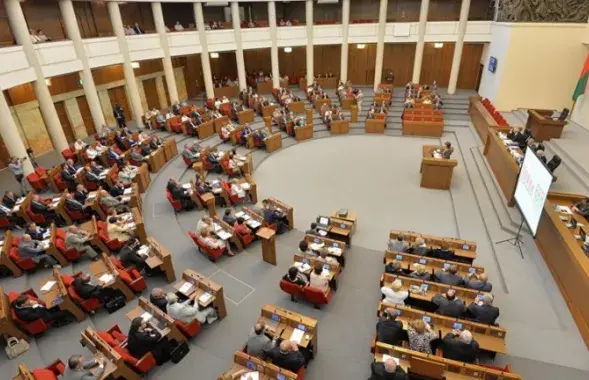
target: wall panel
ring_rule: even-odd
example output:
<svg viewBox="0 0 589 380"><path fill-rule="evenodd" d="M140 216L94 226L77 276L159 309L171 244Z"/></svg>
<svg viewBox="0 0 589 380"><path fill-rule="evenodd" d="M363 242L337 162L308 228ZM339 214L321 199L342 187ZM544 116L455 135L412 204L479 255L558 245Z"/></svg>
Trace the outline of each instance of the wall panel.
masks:
<svg viewBox="0 0 589 380"><path fill-rule="evenodd" d="M154 21L150 3L125 2L127 3L120 3L120 9L123 22L124 25L128 25L132 27L136 22L141 26L146 33L151 33L155 32Z"/></svg>
<svg viewBox="0 0 589 380"><path fill-rule="evenodd" d="M245 68L248 75L253 72L258 72L261 70L265 73L271 73L271 49L252 49L250 50L244 50L244 54Z"/></svg>
<svg viewBox="0 0 589 380"><path fill-rule="evenodd" d="M178 21L182 24L184 28L189 28L196 29L194 17L193 4L189 3L162 3L162 7L164 19L164 23L172 30L174 25Z"/></svg>
<svg viewBox="0 0 589 380"><path fill-rule="evenodd" d="M117 102L121 106L124 112L127 121L133 119L132 111L129 106L126 94L126 90L125 86L119 86L121 87L116 87L108 89L108 96L110 101L111 107L111 113L112 115L112 110Z"/></svg>
<svg viewBox="0 0 589 380"><path fill-rule="evenodd" d="M316 76L320 74L325 75L329 73L333 73L336 78L339 78L341 62L341 45L319 45L321 46L314 45L314 75Z"/></svg>
<svg viewBox="0 0 589 380"><path fill-rule="evenodd" d="M385 44L384 53L382 78L385 78L389 71L392 70L395 77L395 86L403 86L412 79L413 68L415 55L416 44L411 43L409 44Z"/></svg>
<svg viewBox="0 0 589 380"><path fill-rule="evenodd" d="M219 52L219 58L210 58L211 68L212 74L220 78L227 76L233 79L237 79L237 68L236 61L235 52L231 51L229 52Z"/></svg>
<svg viewBox="0 0 589 380"><path fill-rule="evenodd" d="M204 86L204 82L202 70L202 63L200 54L196 54L192 55L189 55L185 57L178 57L173 59L174 67L184 66L184 72L188 98L196 97L200 93L203 91Z"/></svg>
<svg viewBox="0 0 589 380"><path fill-rule="evenodd" d="M67 114L65 105L63 101L54 103L55 109L59 119L61 125L68 143L73 143L76 139L74 131Z"/></svg>
<svg viewBox="0 0 589 380"><path fill-rule="evenodd" d="M454 50L454 43L444 43L442 48L435 48L433 43L426 43L424 47L424 51L420 81L422 83L426 83L431 84L435 79L439 87L447 87L448 85ZM478 66L478 61L474 63Z"/></svg>
<svg viewBox="0 0 589 380"><path fill-rule="evenodd" d="M0 6L0 46L9 46L15 44L14 38L12 34L9 21L4 6Z"/></svg>
<svg viewBox="0 0 589 380"><path fill-rule="evenodd" d="M7 100L10 105L17 105L27 103L32 101L36 101L36 96L33 83L26 83L21 85L13 87L7 90L6 89L7 96Z"/></svg>
<svg viewBox="0 0 589 380"><path fill-rule="evenodd" d="M279 61L280 73L282 76L286 75L290 78L297 78L306 75L306 47L298 46L300 47L292 47L292 52L288 53L284 52L284 48L279 48Z"/></svg>
<svg viewBox="0 0 589 380"><path fill-rule="evenodd" d="M92 3L91 5L93 18L95 23L97 32L99 37L108 36L113 36L114 34L109 14L107 8L105 4Z"/></svg>
<svg viewBox="0 0 589 380"><path fill-rule="evenodd" d="M153 108L160 109L162 108L160 104L157 92L156 83L155 78L151 78L143 81L143 86L147 103L148 110Z"/></svg>
<svg viewBox="0 0 589 380"><path fill-rule="evenodd" d="M92 11L92 4L88 2L73 2L74 10L82 38L98 37L98 33L94 19Z"/></svg>
<svg viewBox="0 0 589 380"><path fill-rule="evenodd" d="M457 84L457 88L462 89L476 89L477 80L479 75L479 69L484 46L483 44L464 44L458 79Z"/></svg>
<svg viewBox="0 0 589 380"><path fill-rule="evenodd" d="M376 44L366 44L364 49L358 49L356 45L350 45L348 55L348 79L354 84L373 84L374 80L375 63L376 55Z"/></svg>
<svg viewBox="0 0 589 380"><path fill-rule="evenodd" d="M111 82L122 80L124 80L124 75L122 65L113 65L92 69L93 78L96 86L97 86Z"/></svg>
<svg viewBox="0 0 589 380"><path fill-rule="evenodd" d="M89 105L87 101L86 96L81 96L76 98L78 105L86 130L87 134L90 136L96 133L96 127L90 111Z"/></svg>
<svg viewBox="0 0 589 380"><path fill-rule="evenodd" d="M74 91L81 90L83 87L79 83L79 76L77 72L76 73L72 73L54 77L51 78L49 89L52 96Z"/></svg>

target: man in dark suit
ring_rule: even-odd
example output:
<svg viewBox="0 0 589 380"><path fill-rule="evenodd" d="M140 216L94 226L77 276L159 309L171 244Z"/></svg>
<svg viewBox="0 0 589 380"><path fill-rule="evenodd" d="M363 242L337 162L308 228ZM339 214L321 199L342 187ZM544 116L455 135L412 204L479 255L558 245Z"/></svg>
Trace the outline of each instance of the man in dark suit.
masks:
<svg viewBox="0 0 589 380"><path fill-rule="evenodd" d="M317 228L317 223L313 222L310 226L310 229L306 230L305 233L307 235L318 235Z"/></svg>
<svg viewBox="0 0 589 380"><path fill-rule="evenodd" d="M181 183L176 180L172 178L168 181L167 188L171 194L173 199L181 202L183 208L191 209L195 206L190 196L190 194L187 190L183 188Z"/></svg>
<svg viewBox="0 0 589 380"><path fill-rule="evenodd" d="M44 200L38 195L34 195L31 201L30 206L31 210L36 214L41 214L47 219L51 221L55 221L59 224L61 224L61 219L57 215L55 211L48 206L51 200Z"/></svg>
<svg viewBox="0 0 589 380"><path fill-rule="evenodd" d="M31 299L26 295L21 295L14 301L13 306L15 313L19 320L26 322L33 322L40 318L46 323L56 322L61 323L65 322L72 317L71 313L57 309L49 309L39 303L35 300Z"/></svg>
<svg viewBox="0 0 589 380"><path fill-rule="evenodd" d="M233 226L236 222L237 221L235 217L231 214L232 212L233 211L229 208L227 209L226 209L223 217L223 221L231 226Z"/></svg>
<svg viewBox="0 0 589 380"><path fill-rule="evenodd" d="M85 204L81 203L75 199L74 194L70 193L69 192L66 196L65 203L65 208L69 211L76 212L76 211L80 212L84 212L85 210Z"/></svg>
<svg viewBox="0 0 589 380"><path fill-rule="evenodd" d="M30 235L32 240L40 241L44 240L43 234L44 235L47 231L47 229L37 226L36 223L32 222L27 224L27 227L24 233Z"/></svg>
<svg viewBox="0 0 589 380"><path fill-rule="evenodd" d="M383 313L376 326L376 331L377 341L392 345L400 345L406 336L404 331L402 322L396 320L399 313L396 309L388 308Z"/></svg>
<svg viewBox="0 0 589 380"><path fill-rule="evenodd" d="M76 185L76 169L74 166L73 160L69 159L68 159L64 165L63 165L61 173L62 178L66 183L68 187L68 189L72 190L75 189Z"/></svg>
<svg viewBox="0 0 589 380"><path fill-rule="evenodd" d="M118 102L117 102L113 108L113 114L117 122L119 128L127 127L126 126L126 122L125 118L124 111Z"/></svg>
<svg viewBox="0 0 589 380"><path fill-rule="evenodd" d="M449 245L446 241L442 241L439 248L431 249L429 255L432 257L437 258L443 260L453 260L454 258L454 253L453 251L449 249Z"/></svg>
<svg viewBox="0 0 589 380"><path fill-rule="evenodd" d="M457 318L459 318L465 313L466 309L465 303L461 300L456 297L456 291L453 289L449 289L445 295L441 294L437 294L433 297L432 302L438 306L436 313Z"/></svg>
<svg viewBox="0 0 589 380"><path fill-rule="evenodd" d="M117 181L111 189L110 188L109 194L114 197L118 197L124 195L125 188L124 184L120 181Z"/></svg>
<svg viewBox="0 0 589 380"><path fill-rule="evenodd" d="M84 205L88 196L88 192L84 187L82 184L78 184L76 188L76 190L73 194L75 200Z"/></svg>
<svg viewBox="0 0 589 380"><path fill-rule="evenodd" d="M443 269L440 269L435 272L435 276L439 282L444 284L457 286L462 284L462 279L457 273L458 269L457 265L453 264L448 267Z"/></svg>
<svg viewBox="0 0 589 380"><path fill-rule="evenodd" d="M101 304L105 304L112 298L117 295L115 290L108 288L103 288L102 286L96 285L90 283L91 277L88 273L83 273L76 278L73 283L73 286L76 292L82 299L86 300L94 298L97 298Z"/></svg>
<svg viewBox="0 0 589 380"><path fill-rule="evenodd" d="M474 272L466 275L464 279L464 286L468 288L477 290L483 292L492 292L492 284L488 282L488 276L484 273L478 274Z"/></svg>
<svg viewBox="0 0 589 380"><path fill-rule="evenodd" d="M155 305L161 310L165 313L167 309L167 301L166 294L163 289L159 288L155 288L151 291L150 298L150 302Z"/></svg>
<svg viewBox="0 0 589 380"><path fill-rule="evenodd" d="M385 267L385 272L389 274L406 276L406 274L402 268L401 262L396 260L387 264Z"/></svg>
<svg viewBox="0 0 589 380"><path fill-rule="evenodd" d="M453 332L446 334L442 341L443 357L449 359L467 363L475 363L479 355L479 344L473 338L471 333L467 330L459 331L454 329Z"/></svg>
<svg viewBox="0 0 589 380"><path fill-rule="evenodd" d="M373 362L371 365L371 376L368 380L407 380L410 378L408 376L402 368L396 364L395 360L389 357L386 361L382 362Z"/></svg>
<svg viewBox="0 0 589 380"><path fill-rule="evenodd" d="M97 176L100 176L103 171L104 171L104 167L100 165L98 165L95 161L91 161L90 164L90 168L91 172Z"/></svg>
<svg viewBox="0 0 589 380"><path fill-rule="evenodd" d="M496 319L498 318L500 313L498 308L493 306L493 296L490 294L485 294L482 299L482 301L473 302L469 305L468 310L469 314L471 314L476 321L481 323L493 325L496 323Z"/></svg>
<svg viewBox="0 0 589 380"><path fill-rule="evenodd" d="M266 357L272 360L272 363L277 366L295 373L308 362L307 360L299 348L296 342L287 340L283 340L279 346L273 348L268 351Z"/></svg>
<svg viewBox="0 0 589 380"><path fill-rule="evenodd" d="M12 208L16 205L17 198L14 193L10 191L6 191L2 200L2 202L6 207L11 209Z"/></svg>

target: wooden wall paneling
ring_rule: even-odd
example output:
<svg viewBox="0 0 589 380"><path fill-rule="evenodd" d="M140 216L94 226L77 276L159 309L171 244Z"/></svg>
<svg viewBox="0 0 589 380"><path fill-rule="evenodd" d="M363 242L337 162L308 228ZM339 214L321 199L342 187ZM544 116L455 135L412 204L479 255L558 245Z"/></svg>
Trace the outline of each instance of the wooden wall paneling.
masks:
<svg viewBox="0 0 589 380"><path fill-rule="evenodd" d="M166 95L166 100L168 105L171 105L172 103L170 99L170 96L167 84L167 81L165 76L162 76L163 83L165 95Z"/></svg>
<svg viewBox="0 0 589 380"><path fill-rule="evenodd" d="M419 20L420 6L420 1L408 0L388 0L387 13L387 22L413 22Z"/></svg>
<svg viewBox="0 0 589 380"><path fill-rule="evenodd" d="M98 33L94 19L92 11L92 7L91 3L87 2L73 2L74 10L82 38L87 38L98 37Z"/></svg>
<svg viewBox="0 0 589 380"><path fill-rule="evenodd" d="M34 83L26 83L21 85L10 88L6 90L7 94L7 99L10 105L15 105L24 104L36 100L36 94L34 88Z"/></svg>
<svg viewBox="0 0 589 380"><path fill-rule="evenodd" d="M59 118L61 125L68 143L72 143L76 140L75 135L73 129L66 112L65 105L63 101L54 103L55 109Z"/></svg>
<svg viewBox="0 0 589 380"><path fill-rule="evenodd" d="M76 98L76 99L80 113L82 118L88 135L91 136L96 132L96 127L90 111L89 105L87 101L86 96L80 96Z"/></svg>
<svg viewBox="0 0 589 380"><path fill-rule="evenodd" d="M79 90L83 88L79 83L79 76L78 72L52 77L50 81L49 89L52 96Z"/></svg>
<svg viewBox="0 0 589 380"><path fill-rule="evenodd" d="M268 10L268 6L266 2L251 2L245 3L240 2L240 7L243 3L245 10L244 8L245 14L245 20L250 20L250 13L252 21L269 21ZM277 9L276 16L277 14L277 21L279 20L280 14ZM276 6L278 7L278 2L276 2Z"/></svg>
<svg viewBox="0 0 589 380"><path fill-rule="evenodd" d="M352 81L352 84L373 84L375 67L376 49L376 44L366 44L365 49L358 49L356 44L351 44L349 48L348 57L348 80Z"/></svg>
<svg viewBox="0 0 589 380"><path fill-rule="evenodd" d="M9 162L10 162L10 155L3 140L0 135L0 169L3 169L7 167Z"/></svg>
<svg viewBox="0 0 589 380"><path fill-rule="evenodd" d="M385 78L389 71L392 70L395 76L395 86L403 86L412 79L413 68L415 55L416 44L414 43L403 44L398 43L385 44L384 51L382 78Z"/></svg>
<svg viewBox="0 0 589 380"><path fill-rule="evenodd" d="M237 79L237 68L235 52L230 51L228 52L219 52L219 58L214 59L212 58L210 59L211 67L212 74L217 75L217 77L221 78L225 76L228 76L233 79Z"/></svg>
<svg viewBox="0 0 589 380"><path fill-rule="evenodd" d="M121 80L124 80L123 68L121 64L114 65L106 66L92 69L93 78L96 86L97 86Z"/></svg>
<svg viewBox="0 0 589 380"><path fill-rule="evenodd" d="M457 21L459 17L461 5L461 0L430 0L428 16L428 21Z"/></svg>
<svg viewBox="0 0 589 380"><path fill-rule="evenodd" d="M361 1L352 1L350 4L350 23L354 20L367 20L365 19L374 20L378 20L379 14L380 0L363 0Z"/></svg>
<svg viewBox="0 0 589 380"><path fill-rule="evenodd" d="M336 78L339 78L340 71L341 57L341 45L314 45L314 72L315 76L320 75L318 74L325 75L332 71Z"/></svg>
<svg viewBox="0 0 589 380"><path fill-rule="evenodd" d="M108 89L108 93L111 104L111 112L117 102L123 109L127 121L134 117L129 105L127 98L125 86L120 86Z"/></svg>
<svg viewBox="0 0 589 380"><path fill-rule="evenodd" d="M203 11L204 21L207 22L211 23L215 21L219 22L220 21L225 21L224 11L224 7L218 6L203 6Z"/></svg>
<svg viewBox="0 0 589 380"><path fill-rule="evenodd" d="M0 46L9 46L15 44L14 38L12 34L9 21L4 6L0 6Z"/></svg>
<svg viewBox="0 0 589 380"><path fill-rule="evenodd" d="M156 33L155 27L155 23L152 11L151 4L148 2L137 3L139 10L139 20L137 21L146 33ZM185 5L191 5L190 3ZM189 11L188 14L192 14Z"/></svg>
<svg viewBox="0 0 589 380"><path fill-rule="evenodd" d="M119 6L122 19L124 26L128 26L132 27L136 21L142 26L143 22L142 23L141 13L139 5L141 3L133 2L128 2L124 3L120 3Z"/></svg>
<svg viewBox="0 0 589 380"><path fill-rule="evenodd" d="M433 43L425 43L421 74L420 79L420 83L425 84L431 84L435 79L439 87L447 87L448 85L454 50L454 43L444 43L442 48L435 48ZM478 67L479 59L476 63Z"/></svg>
<svg viewBox="0 0 589 380"><path fill-rule="evenodd" d="M262 49L258 49L244 50L244 57L246 73L258 72L261 70L266 73L271 73L271 48L264 48Z"/></svg>
<svg viewBox="0 0 589 380"><path fill-rule="evenodd" d="M323 21L328 22L341 23L342 17L342 7L341 3L333 4L322 4L314 3L313 10L313 18L314 24L316 24ZM303 2L303 8L305 5Z"/></svg>
<svg viewBox="0 0 589 380"><path fill-rule="evenodd" d="M204 85L204 79L202 71L202 63L201 59L200 54L193 54L185 57L184 66L185 80L187 89L187 93L189 98L195 97L203 91Z"/></svg>
<svg viewBox="0 0 589 380"><path fill-rule="evenodd" d="M293 20L297 19L300 23L305 24L306 16L306 9L305 2L292 1L288 3L278 2L276 4L276 11L278 20L283 17L286 20ZM315 14L315 8L314 11Z"/></svg>
<svg viewBox="0 0 589 380"><path fill-rule="evenodd" d="M457 84L457 88L462 89L475 89L479 78L480 62L483 50L484 44L465 43L463 47L463 51L460 66L459 74Z"/></svg>
<svg viewBox="0 0 589 380"><path fill-rule="evenodd" d="M99 37L109 36L113 36L114 34L107 7L105 3L101 4L92 2L91 7L93 19L96 26L97 33Z"/></svg>
<svg viewBox="0 0 589 380"><path fill-rule="evenodd" d="M135 76L137 77L163 71L163 64L162 59L158 59L144 60L139 62L139 68L135 68L134 71Z"/></svg>
<svg viewBox="0 0 589 380"><path fill-rule="evenodd" d="M184 28L196 28L195 23L194 17L193 4L189 3L162 3L162 10L163 12L165 25L167 25L172 31L174 25L178 20L182 24Z"/></svg>
<svg viewBox="0 0 589 380"><path fill-rule="evenodd" d="M286 53L283 48L279 48L279 62L280 72L281 76L286 75L290 78L298 78L306 75L306 47L302 46L292 47L292 53Z"/></svg>
<svg viewBox="0 0 589 380"><path fill-rule="evenodd" d="M471 0L471 3L469 11L469 18L468 16L469 21L493 20L494 13L495 9L493 1L489 0Z"/></svg>
<svg viewBox="0 0 589 380"><path fill-rule="evenodd" d="M30 29L39 30L37 29L43 30L45 34L53 40L62 40L66 39L66 35L59 5L56 1L50 1L31 0L21 3L22 9L29 28Z"/></svg>
<svg viewBox="0 0 589 380"><path fill-rule="evenodd" d="M156 81L154 77L143 81L143 85L147 103L149 109L161 109L161 107L157 91Z"/></svg>

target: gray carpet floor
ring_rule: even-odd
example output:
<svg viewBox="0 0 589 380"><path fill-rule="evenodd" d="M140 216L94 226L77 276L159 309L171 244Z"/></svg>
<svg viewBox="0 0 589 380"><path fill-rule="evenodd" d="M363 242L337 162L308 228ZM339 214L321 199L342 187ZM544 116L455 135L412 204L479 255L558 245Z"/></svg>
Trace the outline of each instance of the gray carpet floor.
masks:
<svg viewBox="0 0 589 380"><path fill-rule="evenodd" d="M480 151L481 143L472 128L466 111L470 92L445 97L445 132L442 140L451 140L457 148L455 155L458 162L450 192L419 188L420 145L441 142L436 139L400 137L401 94L396 92L385 136L363 136L364 114L348 136L329 138L329 134L316 118L314 140L299 144L284 135L283 149L270 155L261 150L254 151L255 177L260 197L273 196L294 206L295 229L277 238L278 266L272 266L261 261L261 247L258 242L233 258L224 257L215 265L199 253L186 234L203 214L200 210L175 214L163 194L164 185L171 176L186 182L194 176L179 157L171 161L155 176L144 198L144 217L147 230L173 253L174 265L178 275L186 268L192 268L224 286L228 311L227 319L208 327L190 343L191 353L179 365L167 364L149 373L148 378L181 378L214 379L231 365L233 353L242 347L264 304L274 304L319 319L318 356L309 365L306 379L362 380L368 377L371 358L369 346L376 320L375 311L380 298L378 280L383 270L382 257L389 229L404 229L475 240L479 244L477 262L485 267L494 285L496 304L501 310L500 324L507 328L507 355L497 357L497 363L510 362L514 370L528 379L587 379L589 375L589 356L560 293L530 237L524 237L524 260L512 247L494 242L512 236L514 224L519 224L518 215L506 206ZM358 212L359 222L347 263L331 303L320 311L305 303L294 304L278 287L278 282L289 266L304 229L318 214L327 214L340 206ZM134 301L113 315L100 312L80 323L53 330L34 340L28 353L12 361L0 356L0 371L8 378L16 373L16 365L24 361L32 368L85 350L79 345L79 333L87 324L101 330L118 323L124 331L130 325L123 314L135 306ZM6 290L37 289L45 271L15 279L1 279L0 284ZM87 261L61 269L66 272L86 271ZM148 278L149 288L160 286L171 288L160 278ZM215 135L203 143L229 149ZM373 98L371 90L365 89L364 113ZM0 172L3 185L10 182L5 172ZM180 146L192 140L176 136ZM566 190L569 176L564 175L561 184ZM263 126L257 117L254 129ZM43 157L48 163L56 157Z"/></svg>

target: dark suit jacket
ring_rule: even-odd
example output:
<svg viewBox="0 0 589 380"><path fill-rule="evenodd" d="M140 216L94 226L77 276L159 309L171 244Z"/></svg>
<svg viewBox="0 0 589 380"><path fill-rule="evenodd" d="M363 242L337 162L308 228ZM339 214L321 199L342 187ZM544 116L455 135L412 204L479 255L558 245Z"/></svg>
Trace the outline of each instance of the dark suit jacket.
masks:
<svg viewBox="0 0 589 380"><path fill-rule="evenodd" d="M267 357L271 359L273 364L277 365L277 366L295 373L303 366L305 365L305 359L303 355L300 351L284 353L281 352L279 347L274 347L267 352Z"/></svg>
<svg viewBox="0 0 589 380"><path fill-rule="evenodd" d="M382 317L377 324L376 329L377 341L392 345L400 345L400 342L404 339L405 335L402 322L395 320L388 320Z"/></svg>
<svg viewBox="0 0 589 380"><path fill-rule="evenodd" d="M2 200L2 202L5 206L9 208L13 208L15 206L17 198L11 198L5 195Z"/></svg>
<svg viewBox="0 0 589 380"><path fill-rule="evenodd" d="M166 313L167 307L167 300L165 297L159 298L154 298L154 297L150 295L150 302L155 305L161 310L165 313Z"/></svg>
<svg viewBox="0 0 589 380"><path fill-rule="evenodd" d="M34 213L38 214L42 214L48 211L50 209L44 204L39 202L33 201L30 204L31 209Z"/></svg>
<svg viewBox="0 0 589 380"><path fill-rule="evenodd" d="M479 281L476 279L471 278L473 277L469 277L464 279L465 287L485 292L491 292L492 290L492 284L488 282L485 282Z"/></svg>
<svg viewBox="0 0 589 380"><path fill-rule="evenodd" d="M105 169L101 166L98 165L91 167L91 172L97 176L99 176L104 170Z"/></svg>
<svg viewBox="0 0 589 380"><path fill-rule="evenodd" d="M169 187L170 193L171 191L172 197L176 200L182 200L188 198L188 196L183 188L182 188L178 186L174 185Z"/></svg>
<svg viewBox="0 0 589 380"><path fill-rule="evenodd" d="M124 194L125 188L123 187L114 186L109 190L110 195L114 197L121 196Z"/></svg>
<svg viewBox="0 0 589 380"><path fill-rule="evenodd" d="M433 249L429 251L429 256L436 258L438 258L444 260L451 260L455 257L453 252L449 250L437 249Z"/></svg>
<svg viewBox="0 0 589 380"><path fill-rule="evenodd" d="M140 358L147 353L155 349L161 337L158 331L144 332L140 332L138 331L128 336L128 341L127 348L130 354L136 358Z"/></svg>
<svg viewBox="0 0 589 380"><path fill-rule="evenodd" d="M101 286L88 284L83 282L79 277L74 280L73 285L76 292L79 296L85 300L98 297L98 295L102 289Z"/></svg>
<svg viewBox="0 0 589 380"><path fill-rule="evenodd" d="M443 357L450 359L468 363L474 363L476 359L479 355L479 346L477 342L473 339L469 345L465 344L459 341L455 335L449 332L443 339Z"/></svg>
<svg viewBox="0 0 589 380"><path fill-rule="evenodd" d="M450 272L439 269L435 273L435 275L439 282L443 283L444 284L457 286L461 284L462 284L463 281L461 277L455 274L451 274Z"/></svg>
<svg viewBox="0 0 589 380"><path fill-rule="evenodd" d="M480 306L474 302L469 305L468 310L472 315L475 319L477 321L481 323L494 325L500 313L498 308L491 305L484 305Z"/></svg>
<svg viewBox="0 0 589 380"><path fill-rule="evenodd" d="M36 230L31 230L27 229L25 232L25 234L29 234L33 240L35 240L40 241L45 239L43 239L43 235L46 231L46 229L40 228L39 228Z"/></svg>
<svg viewBox="0 0 589 380"><path fill-rule="evenodd" d="M86 191L76 191L72 194L74 194L74 198L79 202L83 204L86 202L86 199L88 195L88 192Z"/></svg>
<svg viewBox="0 0 589 380"><path fill-rule="evenodd" d="M74 199L66 199L65 204L66 208L71 211L83 211L84 207L84 205Z"/></svg>
<svg viewBox="0 0 589 380"><path fill-rule="evenodd" d="M21 320L27 322L32 322L46 315L47 309L42 306L34 308L29 306L20 308L15 306L14 308L16 316Z"/></svg>
<svg viewBox="0 0 589 380"><path fill-rule="evenodd" d="M383 362L373 362L371 365L371 376L369 380L408 380L409 378L408 376L400 366L397 366L394 373L390 373L386 372Z"/></svg>
<svg viewBox="0 0 589 380"><path fill-rule="evenodd" d="M457 318L461 317L465 313L466 309L465 303L461 300L455 299L451 301L444 297L440 294L436 294L432 300L432 302L438 306L436 313Z"/></svg>
<svg viewBox="0 0 589 380"><path fill-rule="evenodd" d="M231 226L233 226L235 224L236 220L234 217L230 216L223 215L223 221L227 223Z"/></svg>

